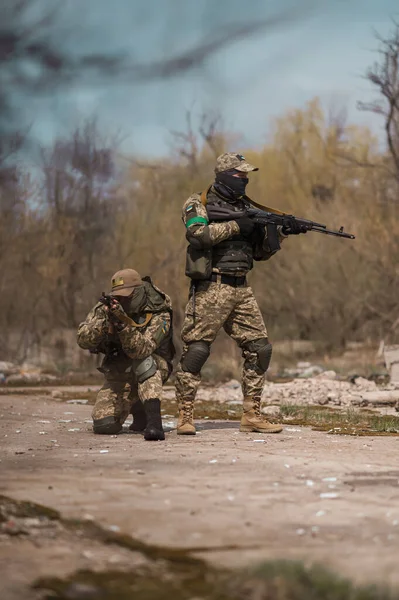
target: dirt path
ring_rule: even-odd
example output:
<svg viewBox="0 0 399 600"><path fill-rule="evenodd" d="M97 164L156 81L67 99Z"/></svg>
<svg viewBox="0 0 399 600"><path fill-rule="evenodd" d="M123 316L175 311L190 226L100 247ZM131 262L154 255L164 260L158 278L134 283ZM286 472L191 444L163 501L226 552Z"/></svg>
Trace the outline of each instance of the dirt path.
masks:
<svg viewBox="0 0 399 600"><path fill-rule="evenodd" d="M217 565L236 566L264 559L297 558L323 563L357 581L382 581L399 584L397 561L399 546L399 437L361 437L333 436L289 425L281 435L239 434L237 422L201 422L200 433L194 438L177 437L175 430L169 432L165 443L148 443L140 436L125 434L115 437L94 436L90 429L90 407L60 403L38 396L4 396L0 397L0 493L22 500L31 500L59 510L66 517L93 518L105 527L112 527L144 541L172 547L207 548L198 554ZM11 585L20 577L29 579L30 571L24 560L34 548L29 540L10 540L3 536L0 542L0 579ZM39 559L40 551L31 565L37 573L67 571L86 564L89 558L75 556L72 547L67 553ZM19 553L9 552L18 544ZM322 498L321 493L336 496Z"/></svg>

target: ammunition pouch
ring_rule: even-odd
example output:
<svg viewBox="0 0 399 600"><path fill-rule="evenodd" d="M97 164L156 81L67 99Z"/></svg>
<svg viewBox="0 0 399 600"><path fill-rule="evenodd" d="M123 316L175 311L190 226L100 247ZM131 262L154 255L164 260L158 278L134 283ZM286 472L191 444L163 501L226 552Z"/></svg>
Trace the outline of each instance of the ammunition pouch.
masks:
<svg viewBox="0 0 399 600"><path fill-rule="evenodd" d="M212 248L196 248L190 244L187 248L185 275L194 280L205 280L210 278L212 271Z"/></svg>

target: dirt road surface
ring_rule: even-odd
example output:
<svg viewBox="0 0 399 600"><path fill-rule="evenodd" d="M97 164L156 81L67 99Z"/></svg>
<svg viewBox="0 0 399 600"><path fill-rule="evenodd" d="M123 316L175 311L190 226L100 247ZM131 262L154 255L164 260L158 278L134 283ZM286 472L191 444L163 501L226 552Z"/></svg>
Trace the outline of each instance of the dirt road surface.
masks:
<svg viewBox="0 0 399 600"><path fill-rule="evenodd" d="M238 432L238 422L201 421L197 437L178 437L175 430L168 431L165 442L145 442L141 436L126 433L113 437L93 436L90 424L90 406L67 404L36 395L2 395L0 399L0 493L16 499L33 501L57 509L66 517L95 520L103 526L119 530L143 541L171 547L200 548L199 555L214 564L234 567L274 558L303 559L307 563L320 562L358 582L377 581L399 584L398 554L399 546L399 438L334 436L295 426L286 426L281 435L242 434ZM9 598L19 598L19 584L26 584L38 574L60 573L88 566L95 553L66 543L46 553L39 542L2 535L0 543L0 578ZM101 557L97 556L97 567L101 566Z"/></svg>

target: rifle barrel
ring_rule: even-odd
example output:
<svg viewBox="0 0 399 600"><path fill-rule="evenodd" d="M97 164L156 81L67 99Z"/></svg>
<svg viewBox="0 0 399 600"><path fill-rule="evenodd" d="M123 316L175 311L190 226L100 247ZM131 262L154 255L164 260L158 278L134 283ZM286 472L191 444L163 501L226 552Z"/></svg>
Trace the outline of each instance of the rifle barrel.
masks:
<svg viewBox="0 0 399 600"><path fill-rule="evenodd" d="M330 230L326 228L313 227L312 230L323 234L350 239L355 239L355 235L339 230L341 231Z"/></svg>

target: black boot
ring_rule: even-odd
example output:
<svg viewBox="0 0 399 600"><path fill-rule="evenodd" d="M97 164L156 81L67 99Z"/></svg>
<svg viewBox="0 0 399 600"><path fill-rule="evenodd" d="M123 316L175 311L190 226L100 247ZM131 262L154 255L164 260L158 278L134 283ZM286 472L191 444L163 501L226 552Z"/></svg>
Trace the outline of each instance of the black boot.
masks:
<svg viewBox="0 0 399 600"><path fill-rule="evenodd" d="M143 433L146 427L147 423L147 418L145 410L142 402L139 400L134 402L131 409L131 413L133 416L133 423L129 427L129 431L136 433Z"/></svg>
<svg viewBox="0 0 399 600"><path fill-rule="evenodd" d="M161 413L161 406L160 401L157 397L156 399L150 399L144 402L144 408L146 413L147 419L147 425L144 431L144 439L157 441L158 440L165 440L165 437L162 424Z"/></svg>
<svg viewBox="0 0 399 600"><path fill-rule="evenodd" d="M123 430L122 425L119 420L112 416L108 416L101 419L93 420L93 432L97 434L110 435L114 435L119 433Z"/></svg>

